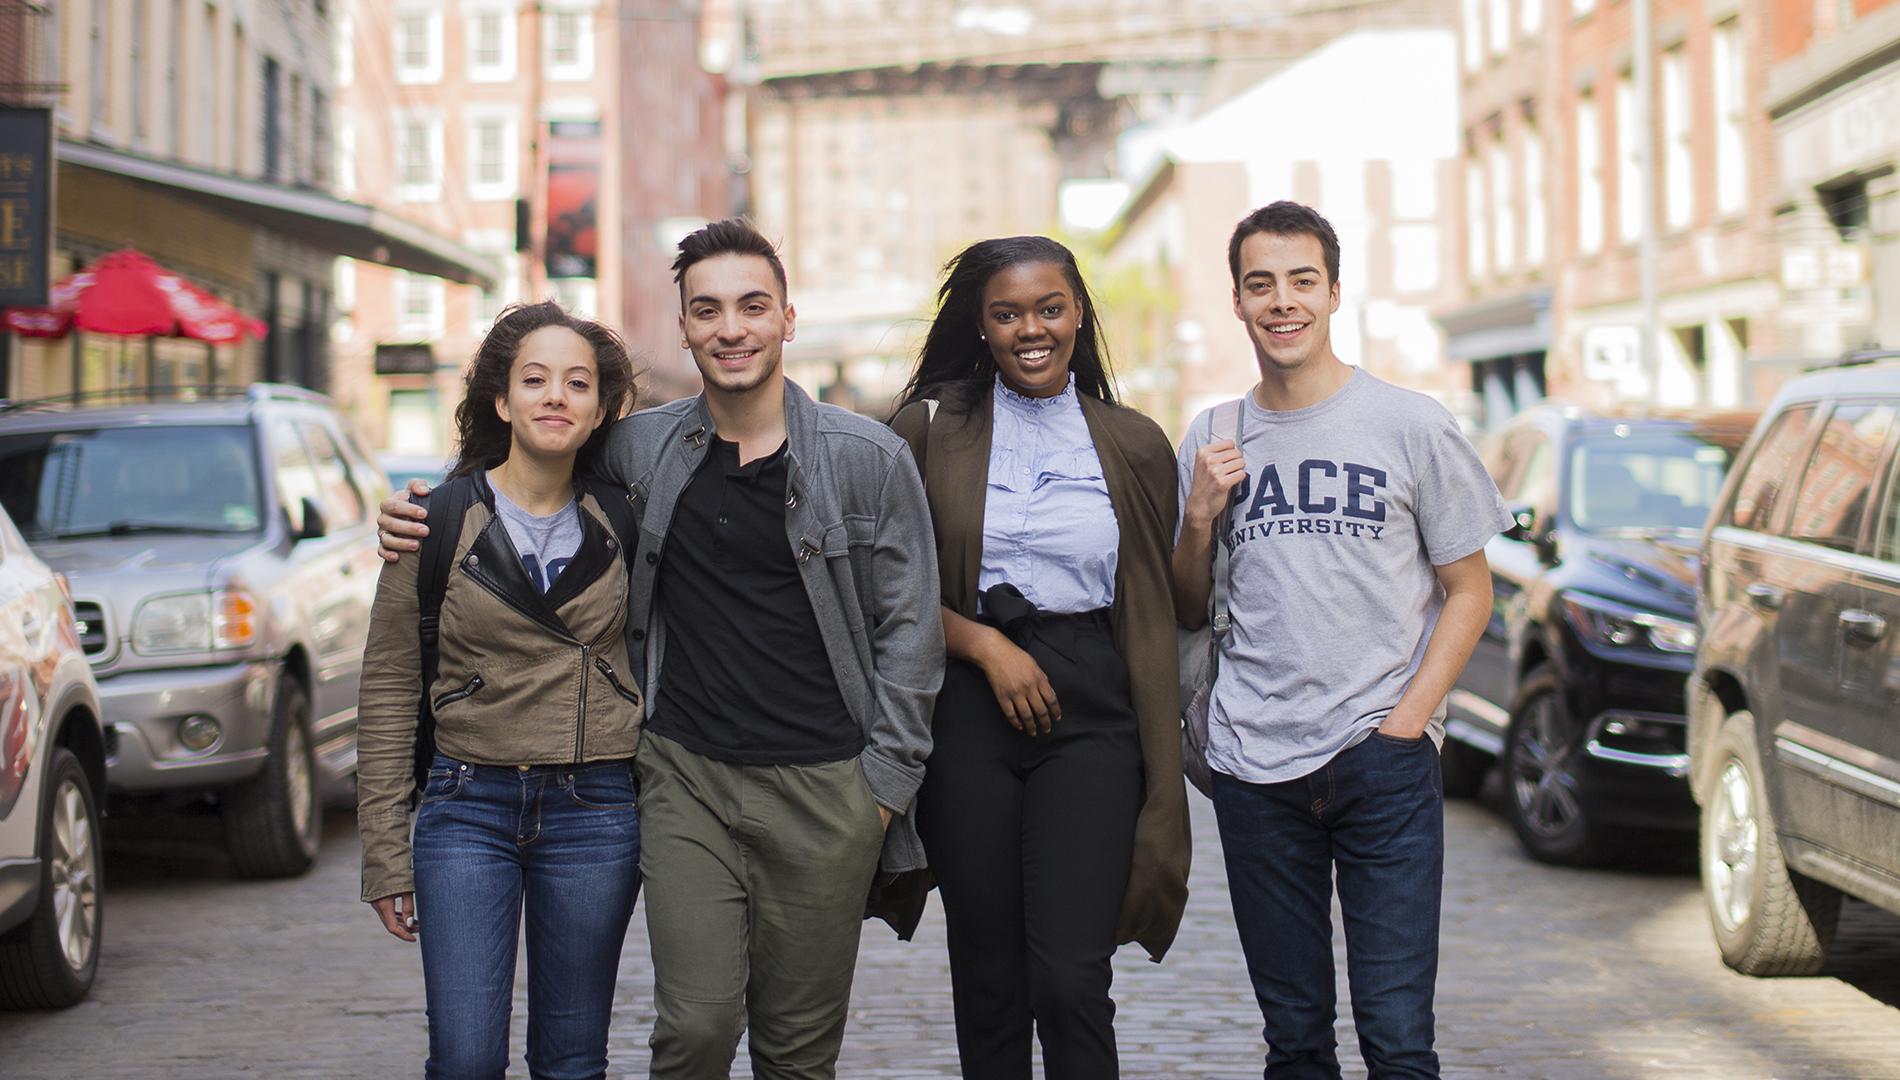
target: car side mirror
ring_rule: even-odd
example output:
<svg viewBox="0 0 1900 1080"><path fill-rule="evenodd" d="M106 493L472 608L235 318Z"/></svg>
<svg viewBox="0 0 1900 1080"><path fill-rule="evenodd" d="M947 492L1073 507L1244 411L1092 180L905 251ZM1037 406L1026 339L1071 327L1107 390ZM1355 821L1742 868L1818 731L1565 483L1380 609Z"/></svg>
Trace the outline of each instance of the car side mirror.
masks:
<svg viewBox="0 0 1900 1080"><path fill-rule="evenodd" d="M301 501L302 528L295 533L293 539L297 541L320 538L327 534L327 525L322 512L315 501L306 495Z"/></svg>

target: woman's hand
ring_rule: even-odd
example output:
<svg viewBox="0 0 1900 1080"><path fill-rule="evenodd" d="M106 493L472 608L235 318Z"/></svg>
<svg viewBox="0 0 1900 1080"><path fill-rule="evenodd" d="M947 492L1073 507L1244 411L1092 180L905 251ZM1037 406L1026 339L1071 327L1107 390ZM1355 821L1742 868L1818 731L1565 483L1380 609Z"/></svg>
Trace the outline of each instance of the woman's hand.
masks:
<svg viewBox="0 0 1900 1080"><path fill-rule="evenodd" d="M1061 715L1061 709L1055 693L1044 672L1032 657L1000 632L992 629L993 638L989 639L976 662L989 681L1004 716L1013 727L1027 735L1047 734Z"/></svg>
<svg viewBox="0 0 1900 1080"><path fill-rule="evenodd" d="M377 522L378 553L386 562L396 562L401 554L419 551L421 540L429 531L423 521L427 513L425 509L414 504L410 496L425 496L433 489L421 479L411 479L406 490L396 490L380 504Z"/></svg>
<svg viewBox="0 0 1900 1080"><path fill-rule="evenodd" d="M412 891L373 900L371 905L381 920L384 927L390 934L405 942L416 942L420 923L416 916L415 895Z"/></svg>

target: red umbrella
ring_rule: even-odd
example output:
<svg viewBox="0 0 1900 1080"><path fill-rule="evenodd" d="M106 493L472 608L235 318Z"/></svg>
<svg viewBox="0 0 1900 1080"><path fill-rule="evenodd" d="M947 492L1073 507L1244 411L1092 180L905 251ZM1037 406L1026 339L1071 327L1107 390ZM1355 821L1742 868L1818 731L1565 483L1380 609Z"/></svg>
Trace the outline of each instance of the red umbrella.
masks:
<svg viewBox="0 0 1900 1080"><path fill-rule="evenodd" d="M75 327L85 332L124 336L178 336L219 344L232 344L247 335L262 339L268 327L130 248L110 253L91 266L51 286L47 308L17 307L4 310L5 326L28 337L59 338Z"/></svg>

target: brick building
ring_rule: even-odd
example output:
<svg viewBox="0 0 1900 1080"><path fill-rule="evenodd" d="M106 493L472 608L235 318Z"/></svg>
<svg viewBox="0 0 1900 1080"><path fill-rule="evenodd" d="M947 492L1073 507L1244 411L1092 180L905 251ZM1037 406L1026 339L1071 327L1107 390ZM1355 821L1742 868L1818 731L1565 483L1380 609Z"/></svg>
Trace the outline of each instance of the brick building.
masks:
<svg viewBox="0 0 1900 1080"><path fill-rule="evenodd" d="M405 218L449 234L494 262L500 272L494 288L460 286L435 278L347 262L339 266L338 357L351 376L340 390L372 443L405 453L447 455L463 371L496 315L511 302L551 297L620 331L646 374L641 386L648 400L697 391L697 375L679 346L669 265L677 235L727 211L729 190L721 115L722 82L700 67L699 6L687 0L356 0L344 6L349 52L340 65L339 184Z"/></svg>
<svg viewBox="0 0 1900 1080"><path fill-rule="evenodd" d="M1856 0L1848 3L1778 4L1772 26L1766 108L1773 121L1779 173L1776 226L1785 299L1778 312L1780 341L1791 354L1822 358L1861 348L1900 348L1900 1Z"/></svg>
<svg viewBox="0 0 1900 1080"><path fill-rule="evenodd" d="M1452 356L1468 363L1492 425L1544 394L1585 401L1650 400L1670 404L1737 404L1762 399L1785 373L1775 311L1780 299L1775 228L1777 168L1765 104L1771 14L1785 5L1758 0L1656 0L1652 5L1652 87L1647 166L1643 158L1633 54L1635 5L1607 0L1461 0L1466 297L1440 312ZM1653 183L1657 320L1648 370L1641 364L1641 193L1645 167Z"/></svg>
<svg viewBox="0 0 1900 1080"><path fill-rule="evenodd" d="M465 280L481 280L486 266L451 239L332 194L334 5L318 0L147 3L142 0L56 0L7 5L9 60L30 60L37 70L2 80L30 92L9 102L53 109L56 166L51 275L55 280L115 249L131 245L268 325L266 338L218 348L179 339L138 340L76 333L55 341L13 339L0 358L0 398L273 379L328 389L336 381L331 366L332 262L343 254Z"/></svg>

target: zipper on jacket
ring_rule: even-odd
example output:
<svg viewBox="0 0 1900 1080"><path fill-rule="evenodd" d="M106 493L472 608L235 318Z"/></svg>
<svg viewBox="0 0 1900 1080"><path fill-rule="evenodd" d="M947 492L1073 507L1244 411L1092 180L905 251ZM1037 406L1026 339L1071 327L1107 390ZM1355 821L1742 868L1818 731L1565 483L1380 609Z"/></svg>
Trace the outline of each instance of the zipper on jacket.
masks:
<svg viewBox="0 0 1900 1080"><path fill-rule="evenodd" d="M466 698L483 688L485 684L481 675L475 674L464 685L437 698L432 705L432 711L438 712L447 705Z"/></svg>
<svg viewBox="0 0 1900 1080"><path fill-rule="evenodd" d="M607 680L616 693L628 702L637 706L641 703L638 695L629 690L618 680L617 675L610 663L603 657L596 656L594 660L595 667Z"/></svg>
<svg viewBox="0 0 1900 1080"><path fill-rule="evenodd" d="M592 646L582 644L581 649L581 665L579 671L580 680L579 695L579 712L577 716L574 761L585 761L583 754L587 693L587 668Z"/></svg>

